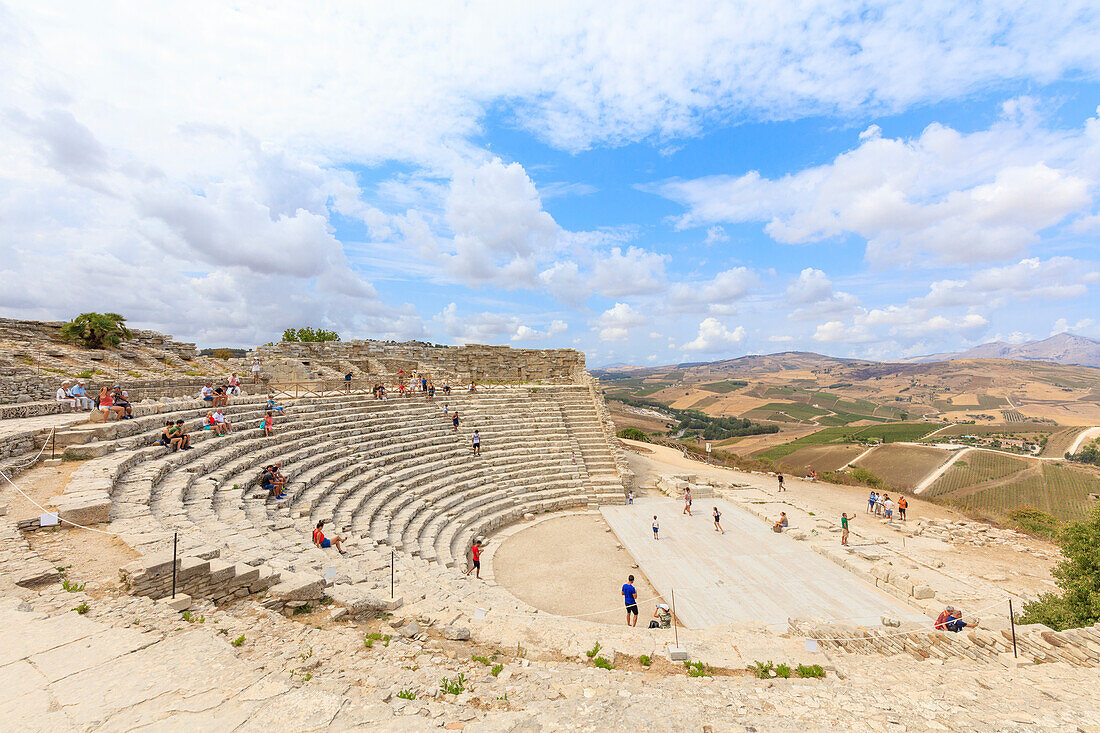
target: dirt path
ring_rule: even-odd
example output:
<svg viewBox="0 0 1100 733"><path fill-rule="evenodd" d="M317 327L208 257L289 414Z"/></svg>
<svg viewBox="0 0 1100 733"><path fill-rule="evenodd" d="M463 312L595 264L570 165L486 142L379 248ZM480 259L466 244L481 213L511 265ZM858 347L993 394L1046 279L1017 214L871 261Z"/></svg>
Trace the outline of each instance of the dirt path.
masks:
<svg viewBox="0 0 1100 733"><path fill-rule="evenodd" d="M628 553L620 547L618 539L598 513L583 513L550 518L527 527L507 538L496 548L490 559L495 581L522 600L541 610L565 616L581 616L591 621L625 625L624 601L620 588L633 573L640 603L638 626L647 626L656 602L653 598L659 595Z"/></svg>
<svg viewBox="0 0 1100 733"><path fill-rule="evenodd" d="M1082 431L1071 445L1067 452L1072 454L1078 452L1083 444L1093 437L1100 436L1100 427L1091 427Z"/></svg>
<svg viewBox="0 0 1100 733"><path fill-rule="evenodd" d="M971 448L964 448L955 452L940 466L919 482L914 488L914 493L919 495L933 485L959 458L975 449Z"/></svg>
<svg viewBox="0 0 1100 733"><path fill-rule="evenodd" d="M875 445L867 449L851 460L838 470L843 470L849 467L875 450L880 445Z"/></svg>
<svg viewBox="0 0 1100 733"><path fill-rule="evenodd" d="M34 551L61 567L67 568L67 577L77 582L89 582L89 593L95 586L116 585L119 580L118 569L140 556L134 550L114 536L100 532L67 527L62 531L54 529L42 529L25 535ZM56 467L37 467L21 474L14 481L34 502L48 509L54 509L54 499L63 492L73 473L83 463L68 461ZM4 481L0 491L0 502L8 503L8 514L15 519L37 517L41 510Z"/></svg>

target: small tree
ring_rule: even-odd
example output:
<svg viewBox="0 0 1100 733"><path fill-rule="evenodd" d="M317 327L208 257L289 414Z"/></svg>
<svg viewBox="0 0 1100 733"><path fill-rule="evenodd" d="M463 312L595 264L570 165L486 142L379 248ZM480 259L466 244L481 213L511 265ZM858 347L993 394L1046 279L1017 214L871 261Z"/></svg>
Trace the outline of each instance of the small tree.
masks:
<svg viewBox="0 0 1100 733"><path fill-rule="evenodd" d="M1063 560L1051 571L1062 594L1051 593L1044 594L1036 601L1026 605L1019 620L1023 623L1042 623L1056 630L1088 626L1100 621L1100 506L1094 506L1085 522L1071 524L1062 531L1060 543Z"/></svg>
<svg viewBox="0 0 1100 733"><path fill-rule="evenodd" d="M126 319L121 315L113 313L96 313L92 312L81 314L60 328L60 332L62 337L68 340L79 342L88 348L99 349L116 347L123 338L130 338L132 333L124 324Z"/></svg>
<svg viewBox="0 0 1100 733"><path fill-rule="evenodd" d="M306 327L297 329L289 328L284 331L281 340L284 342L322 342L339 341L340 337L337 332L323 329L315 329L311 327Z"/></svg>

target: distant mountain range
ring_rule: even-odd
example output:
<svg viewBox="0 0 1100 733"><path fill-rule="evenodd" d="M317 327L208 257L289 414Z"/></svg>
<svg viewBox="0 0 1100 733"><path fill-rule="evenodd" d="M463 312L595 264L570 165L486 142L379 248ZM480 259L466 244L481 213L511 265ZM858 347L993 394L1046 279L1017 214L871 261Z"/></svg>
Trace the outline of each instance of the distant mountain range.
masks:
<svg viewBox="0 0 1100 733"><path fill-rule="evenodd" d="M1043 361L1066 365L1095 367L1100 368L1100 340L1063 333L1045 339L1018 344L992 342L959 352L940 353L899 360L894 364L920 364L965 359L997 359L1027 361ZM881 365L887 362L832 357L810 352L784 352L768 355L751 355L732 359L709 362L691 362L653 367L642 367L620 363L594 368L593 372L621 371L640 375L666 372L671 369L687 369L732 370L742 372L769 372L784 369L816 369L841 366L848 367Z"/></svg>
<svg viewBox="0 0 1100 733"><path fill-rule="evenodd" d="M941 353L911 358L904 361L915 363L923 363L945 361L957 359L1004 359L1011 360L1044 361L1067 365L1100 367L1100 341L1063 332L1045 339L1017 344L994 342L983 344L961 352Z"/></svg>

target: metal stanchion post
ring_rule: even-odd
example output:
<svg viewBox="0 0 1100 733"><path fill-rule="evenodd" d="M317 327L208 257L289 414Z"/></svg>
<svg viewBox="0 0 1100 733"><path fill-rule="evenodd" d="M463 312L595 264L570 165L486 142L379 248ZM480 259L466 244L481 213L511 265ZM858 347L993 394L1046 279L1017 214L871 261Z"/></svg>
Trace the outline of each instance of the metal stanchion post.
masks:
<svg viewBox="0 0 1100 733"><path fill-rule="evenodd" d="M391 549L391 598L395 598L394 575L394 551L395 550Z"/></svg>
<svg viewBox="0 0 1100 733"><path fill-rule="evenodd" d="M672 598L672 622L674 630L674 636L675 644L677 648L679 647L678 640L678 635L677 620L675 608L675 593L674 588L671 592Z"/></svg>
<svg viewBox="0 0 1100 733"><path fill-rule="evenodd" d="M56 457L56 428L51 433L51 460L54 460Z"/></svg>
<svg viewBox="0 0 1100 733"><path fill-rule="evenodd" d="M177 561L178 539L178 532L174 532L173 549L173 559L172 582L172 598L175 598L176 594L177 574Z"/></svg>
<svg viewBox="0 0 1100 733"><path fill-rule="evenodd" d="M1017 645L1015 629L1012 599L1009 599L1009 608L1010 622L1012 634L1012 638L1014 658L1018 658Z"/></svg>

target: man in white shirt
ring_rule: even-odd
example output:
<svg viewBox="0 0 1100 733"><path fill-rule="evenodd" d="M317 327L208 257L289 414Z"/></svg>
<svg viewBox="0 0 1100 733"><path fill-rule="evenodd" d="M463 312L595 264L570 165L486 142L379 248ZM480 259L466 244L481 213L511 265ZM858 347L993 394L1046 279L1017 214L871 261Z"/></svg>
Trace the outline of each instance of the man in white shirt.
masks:
<svg viewBox="0 0 1100 733"><path fill-rule="evenodd" d="M56 393L56 398L57 402L68 406L70 412L76 412L78 401L72 397L68 388L71 382L64 381Z"/></svg>

